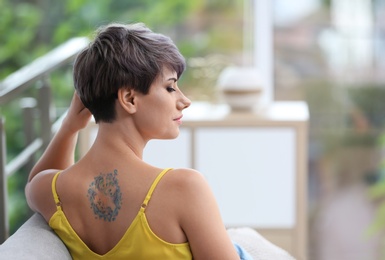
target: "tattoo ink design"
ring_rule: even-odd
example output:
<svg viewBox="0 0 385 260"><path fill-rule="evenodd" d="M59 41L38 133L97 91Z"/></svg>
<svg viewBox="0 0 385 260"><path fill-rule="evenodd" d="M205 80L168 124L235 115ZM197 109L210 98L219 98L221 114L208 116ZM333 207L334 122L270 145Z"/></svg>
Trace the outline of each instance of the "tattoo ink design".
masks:
<svg viewBox="0 0 385 260"><path fill-rule="evenodd" d="M116 168L113 173L100 174L99 176L95 177L93 182L89 186L87 197L88 197L90 203L90 207L93 211L96 219L98 218L110 222L115 220L118 213L121 208L122 200L122 194L118 183L117 174Z"/></svg>

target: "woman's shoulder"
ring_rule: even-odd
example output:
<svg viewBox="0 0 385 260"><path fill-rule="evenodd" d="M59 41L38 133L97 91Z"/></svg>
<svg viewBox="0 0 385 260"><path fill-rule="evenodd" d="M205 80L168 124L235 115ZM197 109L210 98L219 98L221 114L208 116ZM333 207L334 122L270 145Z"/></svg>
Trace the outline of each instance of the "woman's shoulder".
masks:
<svg viewBox="0 0 385 260"><path fill-rule="evenodd" d="M211 188L209 186L203 174L197 170L186 168L171 169L166 176L165 184L164 188L174 195L182 204L195 201L197 204L200 201L204 201L206 195L212 196Z"/></svg>
<svg viewBox="0 0 385 260"><path fill-rule="evenodd" d="M188 168L171 168L168 172L179 176L185 176L183 177L189 176L193 176L197 177L199 176L203 176L202 173L194 169Z"/></svg>
<svg viewBox="0 0 385 260"><path fill-rule="evenodd" d="M178 185L182 187L188 188L192 186L201 185L206 183L206 181L203 174L200 172L196 170L188 168L174 168L176 169L171 169L167 175L169 180L170 184L174 185Z"/></svg>
<svg viewBox="0 0 385 260"><path fill-rule="evenodd" d="M57 175L61 170L44 170L38 174L31 180L26 184L25 191L27 202L30 208L34 211L39 213L44 216L47 221L56 209L52 187L52 183L55 175Z"/></svg>

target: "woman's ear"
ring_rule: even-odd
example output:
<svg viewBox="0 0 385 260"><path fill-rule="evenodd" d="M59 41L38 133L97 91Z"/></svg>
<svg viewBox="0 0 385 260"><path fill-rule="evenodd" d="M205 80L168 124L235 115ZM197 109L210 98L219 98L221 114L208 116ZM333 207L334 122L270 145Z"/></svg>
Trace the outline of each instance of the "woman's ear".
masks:
<svg viewBox="0 0 385 260"><path fill-rule="evenodd" d="M120 88L118 91L118 101L122 108L129 113L132 114L136 112L135 97L135 92L133 89L127 88Z"/></svg>

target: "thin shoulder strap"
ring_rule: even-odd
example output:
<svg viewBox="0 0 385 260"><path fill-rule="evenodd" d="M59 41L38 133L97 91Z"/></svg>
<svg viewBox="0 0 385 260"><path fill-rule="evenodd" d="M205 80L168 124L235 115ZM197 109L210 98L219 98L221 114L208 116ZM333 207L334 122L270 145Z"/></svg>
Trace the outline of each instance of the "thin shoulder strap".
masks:
<svg viewBox="0 0 385 260"><path fill-rule="evenodd" d="M61 207L61 203L58 195L56 189L56 182L58 177L61 172L62 171L60 171L56 173L53 178L52 183L52 192L53 196L57 209L60 209Z"/></svg>
<svg viewBox="0 0 385 260"><path fill-rule="evenodd" d="M159 173L157 177L152 184L147 194L143 203L142 204L141 209L144 211L148 203L151 198L152 194L155 189L157 185L161 179L168 171L172 169L173 168L166 168L160 173Z"/></svg>

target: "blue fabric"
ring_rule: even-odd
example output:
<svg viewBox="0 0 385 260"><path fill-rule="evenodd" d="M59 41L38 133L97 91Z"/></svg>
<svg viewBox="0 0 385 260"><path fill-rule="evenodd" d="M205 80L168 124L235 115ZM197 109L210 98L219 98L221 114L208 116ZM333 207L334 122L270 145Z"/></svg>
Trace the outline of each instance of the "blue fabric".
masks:
<svg viewBox="0 0 385 260"><path fill-rule="evenodd" d="M233 244L240 258L240 260L253 260L253 257L243 248L239 245L237 243L233 242Z"/></svg>

